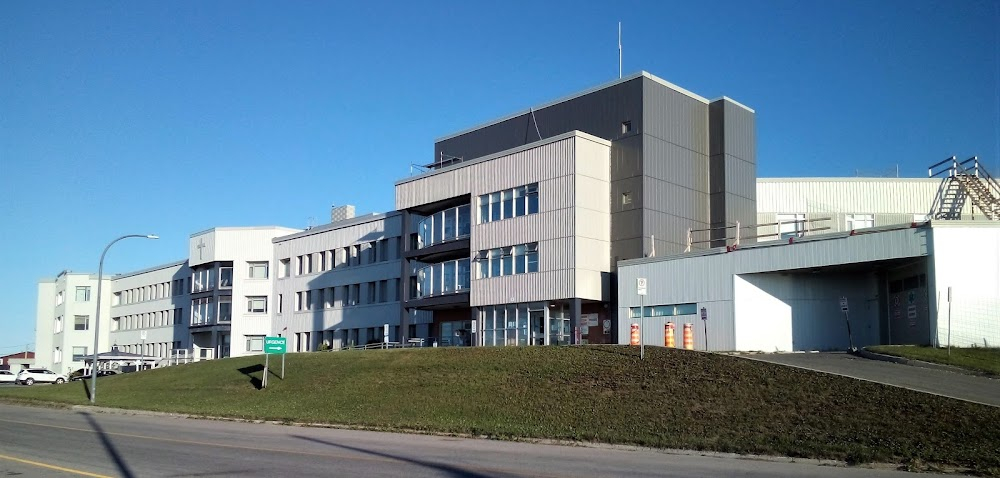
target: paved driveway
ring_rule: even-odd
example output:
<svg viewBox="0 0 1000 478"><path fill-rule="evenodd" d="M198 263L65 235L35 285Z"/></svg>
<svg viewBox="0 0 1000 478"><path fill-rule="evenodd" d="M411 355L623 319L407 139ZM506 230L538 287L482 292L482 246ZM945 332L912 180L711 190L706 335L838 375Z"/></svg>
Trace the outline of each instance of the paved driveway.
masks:
<svg viewBox="0 0 1000 478"><path fill-rule="evenodd" d="M990 378L959 373L867 359L841 352L829 353L798 353L739 355L745 358L792 366L851 377L953 398L1000 407L1000 380Z"/></svg>

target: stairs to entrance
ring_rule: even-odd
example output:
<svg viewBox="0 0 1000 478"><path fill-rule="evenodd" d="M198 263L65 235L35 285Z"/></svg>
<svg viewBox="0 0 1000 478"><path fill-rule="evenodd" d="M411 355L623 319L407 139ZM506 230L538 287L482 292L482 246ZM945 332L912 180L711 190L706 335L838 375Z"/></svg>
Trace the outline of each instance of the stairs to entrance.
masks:
<svg viewBox="0 0 1000 478"><path fill-rule="evenodd" d="M929 177L942 177L943 181L932 208L932 219L962 219L962 211L967 201L971 202L971 219L975 219L977 211L988 220L1000 221L1000 185L979 162L976 156L959 163L954 156L931 166L928 170Z"/></svg>

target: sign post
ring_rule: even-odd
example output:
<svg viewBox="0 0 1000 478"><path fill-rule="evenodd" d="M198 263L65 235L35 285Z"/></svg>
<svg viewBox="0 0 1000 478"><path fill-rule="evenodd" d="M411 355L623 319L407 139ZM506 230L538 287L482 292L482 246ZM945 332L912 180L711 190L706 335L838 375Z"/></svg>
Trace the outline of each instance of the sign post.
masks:
<svg viewBox="0 0 1000 478"><path fill-rule="evenodd" d="M951 358L951 316L952 294L952 289L950 285L947 289L948 311L948 357ZM940 292L938 296L940 298Z"/></svg>
<svg viewBox="0 0 1000 478"><path fill-rule="evenodd" d="M283 381L284 371L284 357L286 353L287 345L287 339L283 337L269 337L264 338L265 365L262 383L262 389L266 388L269 374L269 356L272 354L277 354L282 355L282 369L281 378Z"/></svg>
<svg viewBox="0 0 1000 478"><path fill-rule="evenodd" d="M647 294L647 278L637 278L637 293L640 298L639 329L640 327L640 359L644 360L644 339L643 335L644 331L643 327L644 323L644 298Z"/></svg>
<svg viewBox="0 0 1000 478"><path fill-rule="evenodd" d="M850 350L852 351L856 350L853 344L853 338L850 325L849 318L849 313L848 300L846 296L842 296L840 299L840 307L845 317L846 324L849 337Z"/></svg>
<svg viewBox="0 0 1000 478"><path fill-rule="evenodd" d="M705 336L706 352L709 350L708 345L707 322L708 314L707 316L707 311L706 307L702 307L700 311L701 319L703 321L704 327Z"/></svg>

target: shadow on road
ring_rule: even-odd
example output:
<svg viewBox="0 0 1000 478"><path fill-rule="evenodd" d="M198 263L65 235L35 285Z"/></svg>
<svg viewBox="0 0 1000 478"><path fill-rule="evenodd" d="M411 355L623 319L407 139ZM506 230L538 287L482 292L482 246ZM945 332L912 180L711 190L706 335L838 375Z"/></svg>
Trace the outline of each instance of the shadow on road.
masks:
<svg viewBox="0 0 1000 478"><path fill-rule="evenodd" d="M81 412L91 426L97 433L108 454L115 463L119 470L123 478L134 478L135 476L126 463L110 439L96 420L89 413Z"/></svg>
<svg viewBox="0 0 1000 478"><path fill-rule="evenodd" d="M490 475L485 475L462 469L458 467L450 465L425 461L379 452L364 449L330 442L323 440L310 437L295 435L291 435L292 437L347 450L353 451L414 464L420 466L440 471L446 473L450 476L458 478L486 478Z"/></svg>
<svg viewBox="0 0 1000 478"><path fill-rule="evenodd" d="M238 371L249 377L251 385L255 387L258 391L262 389L262 379L251 375L258 372L263 372L264 366L260 364L256 364L250 366L239 368Z"/></svg>

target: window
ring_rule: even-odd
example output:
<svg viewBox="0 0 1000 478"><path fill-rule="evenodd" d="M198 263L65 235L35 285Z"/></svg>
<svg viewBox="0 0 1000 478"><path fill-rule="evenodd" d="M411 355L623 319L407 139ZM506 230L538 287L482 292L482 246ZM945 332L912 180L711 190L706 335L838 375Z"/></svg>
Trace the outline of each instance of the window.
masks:
<svg viewBox="0 0 1000 478"><path fill-rule="evenodd" d="M73 361L83 361L87 354L87 346L79 347L75 346L72 347Z"/></svg>
<svg viewBox="0 0 1000 478"><path fill-rule="evenodd" d="M90 286L76 286L76 302L86 302L90 300Z"/></svg>
<svg viewBox="0 0 1000 478"><path fill-rule="evenodd" d="M278 297L278 312L279 314L283 312L283 300L284 294L279 294Z"/></svg>
<svg viewBox="0 0 1000 478"><path fill-rule="evenodd" d="M89 316L83 315L78 315L74 317L74 330L80 331L83 330L89 330Z"/></svg>
<svg viewBox="0 0 1000 478"><path fill-rule="evenodd" d="M54 323L54 333L59 333L63 331L63 319L60 315L60 317L56 317Z"/></svg>
<svg viewBox="0 0 1000 478"><path fill-rule="evenodd" d="M471 218L471 212L469 204L447 209L428 216L417 223L417 250L431 245L463 238L470 234ZM388 241L384 239L379 241L381 260L387 260L387 251L380 250L388 247Z"/></svg>
<svg viewBox="0 0 1000 478"><path fill-rule="evenodd" d="M212 304L212 300L211 296L206 298L196 299L192 300L191 323L192 326L199 325L209 325L215 323L215 309Z"/></svg>
<svg viewBox="0 0 1000 478"><path fill-rule="evenodd" d="M849 214L846 218L846 222L847 230L849 231L866 228L874 227L874 214Z"/></svg>
<svg viewBox="0 0 1000 478"><path fill-rule="evenodd" d="M62 352L60 347L55 347L54 351L53 352L53 362L58 363L62 362Z"/></svg>
<svg viewBox="0 0 1000 478"><path fill-rule="evenodd" d="M219 283L220 288L232 288L233 284L233 267L221 267L219 271L220 274Z"/></svg>
<svg viewBox="0 0 1000 478"><path fill-rule="evenodd" d="M290 271L290 258L286 258L279 261L279 277L284 278L289 277Z"/></svg>
<svg viewBox="0 0 1000 478"><path fill-rule="evenodd" d="M218 317L220 322L230 322L232 318L232 301L231 297L219 297L219 313Z"/></svg>
<svg viewBox="0 0 1000 478"><path fill-rule="evenodd" d="M632 122L630 121L623 121L621 124L621 134L627 134L631 132L632 130Z"/></svg>
<svg viewBox="0 0 1000 478"><path fill-rule="evenodd" d="M626 192L622 193L622 205L629 205L632 203L631 192Z"/></svg>
<svg viewBox="0 0 1000 478"><path fill-rule="evenodd" d="M477 260L480 278L494 277L534 272L538 272L538 258L537 243L526 244L480 251ZM458 273L461 275L464 271L460 269Z"/></svg>
<svg viewBox="0 0 1000 478"><path fill-rule="evenodd" d="M57 306L63 304L64 300L64 295L63 291L59 291L56 296L56 304Z"/></svg>
<svg viewBox="0 0 1000 478"><path fill-rule="evenodd" d="M527 185L479 196L480 223L484 223L521 216L538 212L538 187L537 183Z"/></svg>
<svg viewBox="0 0 1000 478"><path fill-rule="evenodd" d="M246 336L246 351L253 352L259 352L263 351L263 346L264 336Z"/></svg>
<svg viewBox="0 0 1000 478"><path fill-rule="evenodd" d="M266 296L251 296L247 298L248 307L247 310L250 313L266 313L266 308L267 300Z"/></svg>
<svg viewBox="0 0 1000 478"><path fill-rule="evenodd" d="M367 295L365 303L370 304L375 303L376 287L376 282L370 282L366 284L366 295Z"/></svg>
<svg viewBox="0 0 1000 478"><path fill-rule="evenodd" d="M268 279L268 262L249 262L248 265L249 265L248 276L251 279Z"/></svg>
<svg viewBox="0 0 1000 478"><path fill-rule="evenodd" d="M662 305L647 306L642 308L638 307L631 307L629 310L629 318L639 318L640 314L640 309L644 309L644 317L667 317L683 315L695 315L698 313L697 308L697 304L693 303L688 303L684 304Z"/></svg>
<svg viewBox="0 0 1000 478"><path fill-rule="evenodd" d="M776 219L778 226L780 238L782 240L786 240L792 237L802 237L805 230L805 214L777 214Z"/></svg>
<svg viewBox="0 0 1000 478"><path fill-rule="evenodd" d="M214 272L210 267L205 269L193 271L191 279L192 285L191 292L195 293L210 290L214 288L215 276ZM142 291L138 289L138 300L142 300Z"/></svg>
<svg viewBox="0 0 1000 478"><path fill-rule="evenodd" d="M116 331L120 330L120 317L113 317L111 323L111 331Z"/></svg>

